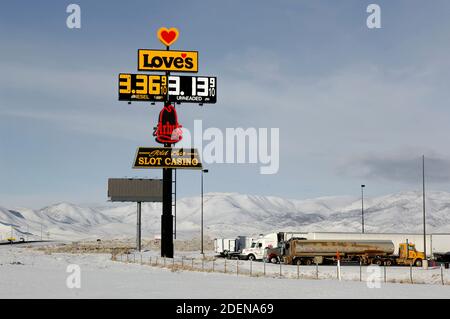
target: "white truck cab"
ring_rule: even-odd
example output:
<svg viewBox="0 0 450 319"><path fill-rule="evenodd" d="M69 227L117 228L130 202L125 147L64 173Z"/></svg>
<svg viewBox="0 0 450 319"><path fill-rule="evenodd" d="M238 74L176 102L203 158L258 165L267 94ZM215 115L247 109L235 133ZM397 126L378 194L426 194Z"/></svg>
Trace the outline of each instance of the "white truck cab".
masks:
<svg viewBox="0 0 450 319"><path fill-rule="evenodd" d="M278 238L277 233L272 233L265 236L260 236L260 238L254 240L249 248L243 249L239 257L240 259L253 260L262 260L264 256L264 251L266 247L272 248L273 247L277 247L278 243Z"/></svg>

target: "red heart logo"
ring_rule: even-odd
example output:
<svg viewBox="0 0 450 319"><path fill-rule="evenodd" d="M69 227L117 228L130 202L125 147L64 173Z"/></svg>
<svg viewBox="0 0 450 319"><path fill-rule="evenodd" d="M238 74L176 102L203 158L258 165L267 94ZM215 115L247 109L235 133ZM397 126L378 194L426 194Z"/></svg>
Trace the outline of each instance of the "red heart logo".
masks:
<svg viewBox="0 0 450 319"><path fill-rule="evenodd" d="M181 54L182 58L186 58L187 54L185 53L183 53Z"/></svg>
<svg viewBox="0 0 450 319"><path fill-rule="evenodd" d="M164 28L160 28L158 31L158 37L161 42L167 46L169 46L174 43L177 39L179 34L178 30L175 28L169 28L171 29Z"/></svg>

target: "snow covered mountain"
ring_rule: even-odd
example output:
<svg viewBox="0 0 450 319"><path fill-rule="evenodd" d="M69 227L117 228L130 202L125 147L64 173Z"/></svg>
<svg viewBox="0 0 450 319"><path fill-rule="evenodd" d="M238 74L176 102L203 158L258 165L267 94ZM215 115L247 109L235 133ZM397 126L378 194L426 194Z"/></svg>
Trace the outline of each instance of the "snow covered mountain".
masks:
<svg viewBox="0 0 450 319"><path fill-rule="evenodd" d="M351 197L326 197L304 200L292 200L269 196L260 196L231 193L207 193L204 198L204 214L205 234L211 237L224 237L240 235L252 235L277 231L361 231L361 198ZM67 203L60 203L37 210L22 208L7 209L0 207L0 241L10 236L12 227L17 237L69 240L104 238L129 238L134 236L136 221L136 204L124 204L102 207L83 207ZM403 192L397 194L365 199L365 222L366 232L422 232L422 200L420 192ZM427 225L429 232L450 232L450 193L442 192L428 192L427 197ZM189 238L200 235L200 197L188 197L177 201L177 238ZM160 233L161 203L147 203L142 205L142 217L143 237L151 238Z"/></svg>

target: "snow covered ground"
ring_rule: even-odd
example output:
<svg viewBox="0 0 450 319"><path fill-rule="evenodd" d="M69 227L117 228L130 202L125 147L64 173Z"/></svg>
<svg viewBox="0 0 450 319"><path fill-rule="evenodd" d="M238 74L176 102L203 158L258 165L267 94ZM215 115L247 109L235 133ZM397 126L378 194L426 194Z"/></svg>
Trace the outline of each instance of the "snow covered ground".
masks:
<svg viewBox="0 0 450 319"><path fill-rule="evenodd" d="M366 282L352 281L338 281L334 279L300 279L278 278L275 274L271 277L253 277L242 275L181 270L177 271L144 265L111 261L110 255L102 254L49 254L16 246L0 246L0 298L262 298L266 299L283 298L450 298L450 286L414 284L389 284L381 283L381 288L369 288ZM67 289L66 280L71 274L66 271L69 264L79 265L81 272L81 288ZM145 253L143 258L156 257L157 252ZM320 270L326 276L327 272L334 273L336 269L332 268ZM241 261L242 270L248 269L250 263ZM355 269L343 269L344 277L347 271L354 276ZM291 265L290 274L296 274L296 267ZM280 265L273 265L273 271ZM194 256L187 254L186 258Z"/></svg>

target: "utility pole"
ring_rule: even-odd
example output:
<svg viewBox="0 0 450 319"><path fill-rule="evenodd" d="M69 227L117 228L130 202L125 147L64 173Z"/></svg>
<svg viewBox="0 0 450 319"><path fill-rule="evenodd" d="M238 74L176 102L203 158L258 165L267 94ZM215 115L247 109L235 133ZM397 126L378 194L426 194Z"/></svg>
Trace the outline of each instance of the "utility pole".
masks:
<svg viewBox="0 0 450 319"><path fill-rule="evenodd" d="M362 225L362 231L363 235L365 233L364 226L364 191L365 185L363 185L365 184L361 185L361 209Z"/></svg>
<svg viewBox="0 0 450 319"><path fill-rule="evenodd" d="M426 258L427 260L427 255L426 236L426 215L425 196L425 157L423 154L422 159L422 187L423 211L423 236L424 248L424 252L425 260ZM424 265L426 265L426 260L424 261Z"/></svg>
<svg viewBox="0 0 450 319"><path fill-rule="evenodd" d="M208 173L208 169L202 169L201 172L201 254L204 255L204 232L203 213L203 202L204 186L203 177L204 173Z"/></svg>
<svg viewBox="0 0 450 319"><path fill-rule="evenodd" d="M136 243L136 247L137 251L141 252L141 220L142 222L141 215L141 202L137 202L137 224Z"/></svg>

